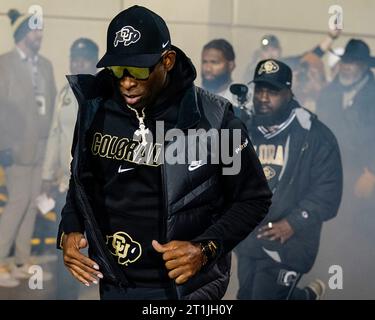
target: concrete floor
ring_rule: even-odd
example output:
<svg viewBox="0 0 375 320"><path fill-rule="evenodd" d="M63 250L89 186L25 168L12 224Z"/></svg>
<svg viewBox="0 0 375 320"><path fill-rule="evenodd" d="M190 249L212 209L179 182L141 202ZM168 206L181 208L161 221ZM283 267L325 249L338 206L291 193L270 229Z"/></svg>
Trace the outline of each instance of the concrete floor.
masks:
<svg viewBox="0 0 375 320"><path fill-rule="evenodd" d="M56 272L63 272L57 266L57 256L37 257L35 262L43 268L44 272L48 272L52 274L52 279L48 281L43 282L43 290L34 289L36 290L29 289L29 280L22 280L20 285L15 288L4 288L0 287L0 300L55 300L57 296L56 293L57 284L56 277ZM351 283L346 279L350 279L348 273L344 279L344 290L333 290L327 285L327 292L324 299L328 300L365 299L375 299L374 288L374 283L369 276L371 270L366 270L369 272L364 272L363 278L367 278L367 284L359 286L359 284ZM318 277L322 279L327 284L330 276L326 270L325 265L322 260L318 257L316 264L309 274L305 275L300 282L299 286L304 286L312 280ZM226 293L222 300L235 300L238 288L237 267L237 261L236 256L232 253L232 269L230 282ZM78 300L99 300L98 285L92 285L89 288L81 284L74 286L78 292ZM67 272L67 279L65 284L75 282L71 280L70 276ZM365 267L359 261L357 273ZM70 290L68 286L65 290Z"/></svg>

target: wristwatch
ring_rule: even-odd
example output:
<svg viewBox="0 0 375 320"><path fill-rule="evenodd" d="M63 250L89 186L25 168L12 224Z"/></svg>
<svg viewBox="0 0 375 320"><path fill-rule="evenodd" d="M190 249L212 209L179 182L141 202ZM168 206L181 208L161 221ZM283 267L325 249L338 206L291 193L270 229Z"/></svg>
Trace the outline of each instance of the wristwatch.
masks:
<svg viewBox="0 0 375 320"><path fill-rule="evenodd" d="M215 241L211 240L207 240L209 241L204 241L200 243L201 247L201 251L203 255L203 261L202 266L206 265L207 263L211 261L216 257L217 253L218 245Z"/></svg>

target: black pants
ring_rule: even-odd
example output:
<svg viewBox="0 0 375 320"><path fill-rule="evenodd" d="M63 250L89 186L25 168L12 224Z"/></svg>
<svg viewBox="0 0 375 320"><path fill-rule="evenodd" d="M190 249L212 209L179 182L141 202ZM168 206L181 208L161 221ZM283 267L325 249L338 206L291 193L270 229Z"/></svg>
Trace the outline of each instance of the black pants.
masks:
<svg viewBox="0 0 375 320"><path fill-rule="evenodd" d="M254 259L250 257L237 254L238 260L238 267L239 289L237 296L238 299L243 300L283 300L287 299L298 300L306 300L313 299L309 290L296 287L301 274L290 268L267 257L260 259Z"/></svg>
<svg viewBox="0 0 375 320"><path fill-rule="evenodd" d="M174 289L170 288L122 288L109 283L108 282L100 281L100 299L103 300L177 300L176 294Z"/></svg>

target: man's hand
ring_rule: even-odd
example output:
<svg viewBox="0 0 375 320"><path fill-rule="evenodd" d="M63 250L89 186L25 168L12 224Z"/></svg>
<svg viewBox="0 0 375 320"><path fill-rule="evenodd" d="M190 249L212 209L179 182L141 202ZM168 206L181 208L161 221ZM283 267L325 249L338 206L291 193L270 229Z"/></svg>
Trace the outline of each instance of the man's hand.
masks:
<svg viewBox="0 0 375 320"><path fill-rule="evenodd" d="M152 244L153 248L158 252L163 254L163 258L166 267L169 271L168 275L171 279L175 279L176 284L181 284L185 283L188 279L195 275L201 268L203 264L204 258L199 244L194 244L188 241L178 241L174 240L163 245L157 241L153 239Z"/></svg>
<svg viewBox="0 0 375 320"><path fill-rule="evenodd" d="M355 184L354 193L356 197L364 199L364 198L368 198L373 194L375 187L375 175L368 170L368 168L364 168L364 172L363 173L358 179Z"/></svg>
<svg viewBox="0 0 375 320"><path fill-rule="evenodd" d="M73 233L65 234L63 240L63 253L64 263L68 269L72 274L75 278L87 286L89 286L91 282L98 285L97 277L102 279L103 275L99 271L99 267L96 262L90 259L86 256L80 253L80 249L87 247L87 241L82 233L74 232Z"/></svg>
<svg viewBox="0 0 375 320"><path fill-rule="evenodd" d="M342 30L340 29L329 29L328 33L331 38L333 39L337 39L340 35L342 32Z"/></svg>
<svg viewBox="0 0 375 320"><path fill-rule="evenodd" d="M285 243L294 233L294 231L286 219L285 219L280 220L280 221L272 223L268 223L268 224L258 229L259 235L258 233L257 238L267 237L270 241L276 240L280 240L281 244Z"/></svg>

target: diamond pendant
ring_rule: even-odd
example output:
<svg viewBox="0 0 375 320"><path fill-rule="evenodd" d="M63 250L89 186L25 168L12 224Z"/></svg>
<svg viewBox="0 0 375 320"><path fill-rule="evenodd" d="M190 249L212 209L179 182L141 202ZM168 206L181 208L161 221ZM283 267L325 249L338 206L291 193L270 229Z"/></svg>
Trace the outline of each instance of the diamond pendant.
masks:
<svg viewBox="0 0 375 320"><path fill-rule="evenodd" d="M134 133L135 136L141 136L141 143L144 147L147 144L146 135L148 135L150 131L149 130L145 125L143 119L143 117L140 117L138 118L139 122L139 129L137 129Z"/></svg>
<svg viewBox="0 0 375 320"><path fill-rule="evenodd" d="M144 121L145 116L144 111L144 107L142 110L142 116L139 116L137 110L127 105L132 111L134 111L139 122L139 128L134 132L134 136L138 136L137 137L141 136L141 143L144 147L145 146L147 145L147 141L146 137L150 132L148 128L146 128Z"/></svg>

